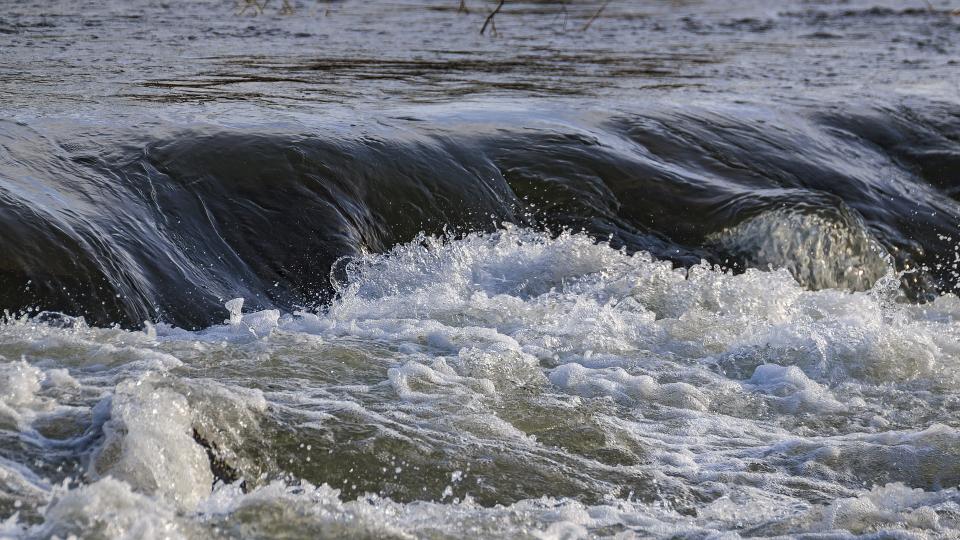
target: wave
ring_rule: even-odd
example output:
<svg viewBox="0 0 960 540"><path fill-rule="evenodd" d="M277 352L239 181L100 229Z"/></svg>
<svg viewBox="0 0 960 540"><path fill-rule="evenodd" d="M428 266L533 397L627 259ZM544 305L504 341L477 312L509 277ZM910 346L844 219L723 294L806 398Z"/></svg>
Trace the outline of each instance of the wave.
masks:
<svg viewBox="0 0 960 540"><path fill-rule="evenodd" d="M368 252L383 252L422 233L457 237L510 223L555 234L565 230L584 231L597 240L687 267L705 261L739 272L752 267L786 267L807 288L867 289L891 267L903 273L904 292L923 301L957 285L953 246L960 237L956 179L960 166L960 108L914 97L898 104L841 109L831 106L657 103L632 112L509 111L496 114L423 110L359 125L319 118L231 125L166 120L146 122L138 129L56 118L0 122L0 141L6 157L0 162L0 242L0 298L12 314L50 310L80 316L97 325L139 326L145 321L164 321L193 329L221 322L223 301L244 296L250 308L291 310L325 304L335 294L329 276L336 260Z"/></svg>

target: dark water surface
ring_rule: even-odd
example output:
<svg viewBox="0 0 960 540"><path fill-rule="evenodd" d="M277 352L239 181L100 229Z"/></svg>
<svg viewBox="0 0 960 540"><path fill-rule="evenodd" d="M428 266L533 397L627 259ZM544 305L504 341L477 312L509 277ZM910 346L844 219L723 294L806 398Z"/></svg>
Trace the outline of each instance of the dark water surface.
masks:
<svg viewBox="0 0 960 540"><path fill-rule="evenodd" d="M507 2L495 19L496 35L478 33L494 2L389 2L298 2L288 15L278 0L244 11L231 1L21 2L0 10L0 306L9 313L0 328L0 536L187 537L719 537L953 537L960 532L960 303L954 293L960 281L960 19L950 2L703 2L697 1Z"/></svg>

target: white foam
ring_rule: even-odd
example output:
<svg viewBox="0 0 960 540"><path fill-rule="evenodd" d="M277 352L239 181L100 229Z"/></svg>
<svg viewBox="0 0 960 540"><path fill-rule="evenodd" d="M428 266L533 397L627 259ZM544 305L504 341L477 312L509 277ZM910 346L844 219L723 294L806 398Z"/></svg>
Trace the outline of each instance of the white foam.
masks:
<svg viewBox="0 0 960 540"><path fill-rule="evenodd" d="M608 396L618 400L630 402L637 400L653 401L669 405L703 411L708 409L709 399L694 387L686 383L677 383L659 384L649 375L631 375L621 368L590 369L575 363L567 363L553 370L548 377L552 383L566 390L585 397Z"/></svg>
<svg viewBox="0 0 960 540"><path fill-rule="evenodd" d="M761 392L770 396L780 409L789 413L795 413L799 411L832 412L842 412L847 408L835 398L829 389L807 377L797 366L781 366L774 364L765 364L757 367L745 387L749 390Z"/></svg>
<svg viewBox="0 0 960 540"><path fill-rule="evenodd" d="M244 298L236 298L226 302L225 306L229 313L229 318L225 323L232 325L239 325L242 320L242 307L244 303Z"/></svg>
<svg viewBox="0 0 960 540"><path fill-rule="evenodd" d="M192 438L192 412L184 396L156 385L146 378L124 382L117 386L111 400L110 419L103 427L105 439L92 457L88 473L95 478L110 476L123 480L140 492L154 494L178 508L191 509L208 495L214 481L207 454Z"/></svg>
<svg viewBox="0 0 960 540"><path fill-rule="evenodd" d="M916 530L937 534L952 534L941 527L939 513L945 510L950 514L955 514L960 508L956 490L952 489L939 492L926 492L921 489L912 489L900 483L893 483L883 486L876 487L859 496L839 499L833 502L823 511L821 526L824 531L837 530L848 531L859 534L882 531L888 532L891 536L896 529Z"/></svg>
<svg viewBox="0 0 960 540"><path fill-rule="evenodd" d="M242 314L243 298L236 298L224 303L230 317L224 321L224 326L214 326L199 332L190 332L164 324L160 324L152 328L152 335L163 340L244 341L267 338L278 326L281 315L280 310L264 310Z"/></svg>
<svg viewBox="0 0 960 540"><path fill-rule="evenodd" d="M955 535L960 454L954 406L960 387L960 301L949 295L923 306L897 303L894 276L863 292L806 289L785 270L728 274L705 265L681 270L643 254L629 255L579 234L547 235L511 228L450 241L423 237L383 255L363 255L346 267L348 277L334 303L317 312L282 315L274 310L243 314L240 299L229 302L227 322L196 333L157 324L156 335L84 327L56 328L19 322L0 325L0 353L26 362L0 362L0 403L8 420L1 435L27 441L35 460L59 451L90 459L79 488L59 490L24 466L0 491L24 493L41 526L18 519L1 525L4 534L69 534L77 523L121 534L191 534L215 526L233 536L271 532L417 536L444 535L574 537L618 530L643 536L717 537L747 531L758 536L875 533ZM193 439L194 432L247 481L248 494L235 484L212 489L213 475L205 450ZM410 502L399 503L371 494L348 498L333 487L350 488L355 474L359 485L384 485ZM517 502L496 507L474 503L469 494L490 497L492 493ZM420 502L417 480L435 473L440 486L428 485ZM590 505L554 495L556 489L598 502ZM387 471L380 484L369 483L374 465ZM341 475L335 487L305 481ZM144 513L143 529L129 516ZM389 464L385 456L409 461Z"/></svg>
<svg viewBox="0 0 960 540"><path fill-rule="evenodd" d="M39 399L37 395L46 376L41 369L35 367L22 360L15 362L7 362L0 356L0 418L6 417L13 422L22 425L30 416L29 411L38 403Z"/></svg>
<svg viewBox="0 0 960 540"><path fill-rule="evenodd" d="M185 538L191 527L178 518L175 511L157 499L134 492L128 484L111 478L105 478L91 484L70 490L59 490L53 496L53 500L44 514L44 524L32 527L24 527L19 533L32 537L57 537L64 538L97 537L136 540L155 540Z"/></svg>
<svg viewBox="0 0 960 540"><path fill-rule="evenodd" d="M338 491L325 485L319 486L303 483L296 487L274 482L246 494L241 493L235 486L220 486L199 510L219 527L239 536L248 535L253 531L232 516L248 514L273 515L279 514L288 518L267 523L276 533L301 535L330 534L341 536L435 537L460 536L466 531L480 538L527 536L539 538L587 538L588 527L595 528L625 524L661 534L685 532L688 527L671 523L667 512L651 509L652 516L641 517L635 504L602 505L588 506L575 501L544 498L489 508L478 505L470 499L444 504L424 501L401 504L372 495L348 502L342 501Z"/></svg>

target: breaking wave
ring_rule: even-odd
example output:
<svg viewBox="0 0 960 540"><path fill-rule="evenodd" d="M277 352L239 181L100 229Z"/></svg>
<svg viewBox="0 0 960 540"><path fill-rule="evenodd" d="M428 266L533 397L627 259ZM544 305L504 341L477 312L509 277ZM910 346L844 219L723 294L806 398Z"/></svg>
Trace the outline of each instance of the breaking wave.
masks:
<svg viewBox="0 0 960 540"><path fill-rule="evenodd" d="M684 268L577 233L550 234L508 225L493 232L450 238L422 236L380 254L360 254L340 263L335 298L322 309L289 313L273 310L245 311L239 298L220 311L224 322L196 332L161 324L139 331L96 328L66 316L11 320L0 327L3 393L0 397L0 435L7 450L0 464L0 506L14 514L3 533L36 537L96 534L118 538L292 535L387 536L568 537L623 534L698 537L731 530L755 536L838 534L906 534L948 537L960 530L960 434L955 428L960 353L960 300L949 293L923 305L900 302L899 279L890 271L865 291L805 288L786 270L724 271L704 263Z"/></svg>
<svg viewBox="0 0 960 540"><path fill-rule="evenodd" d="M960 238L960 210L953 196L958 160L955 126L944 120L960 113L944 103L917 101L893 107L863 107L842 113L743 105L673 107L665 104L631 113L502 112L493 128L488 113L423 111L423 118L398 117L361 127L313 118L250 126L152 122L140 131L47 119L0 123L0 143L7 153L0 165L0 240L5 256L0 264L0 291L10 312L55 311L82 317L92 324L140 327L143 321L161 321L196 329L218 322L222 302L240 295L258 309L316 308L333 298L328 277L334 262L344 256L383 252L422 233L455 235L494 230L502 221L548 232L584 231L595 239L687 267L705 261L733 269L784 267L808 288L866 289L892 266L904 273L904 290L914 299L927 300L957 285L952 239ZM771 116L781 128L770 129Z"/></svg>

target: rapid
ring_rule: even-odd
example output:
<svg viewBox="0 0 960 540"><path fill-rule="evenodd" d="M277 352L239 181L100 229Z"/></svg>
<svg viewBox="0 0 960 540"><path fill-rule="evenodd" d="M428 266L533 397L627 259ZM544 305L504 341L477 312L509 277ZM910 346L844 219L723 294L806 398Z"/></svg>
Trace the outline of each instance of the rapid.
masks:
<svg viewBox="0 0 960 540"><path fill-rule="evenodd" d="M13 5L0 15L0 416L0 538L43 538L956 538L960 533L960 129L958 18L949 2L666 2L508 2L496 18L496 36L478 32L495 3L430 1L290 3L242 13L232 2L36 2Z"/></svg>

